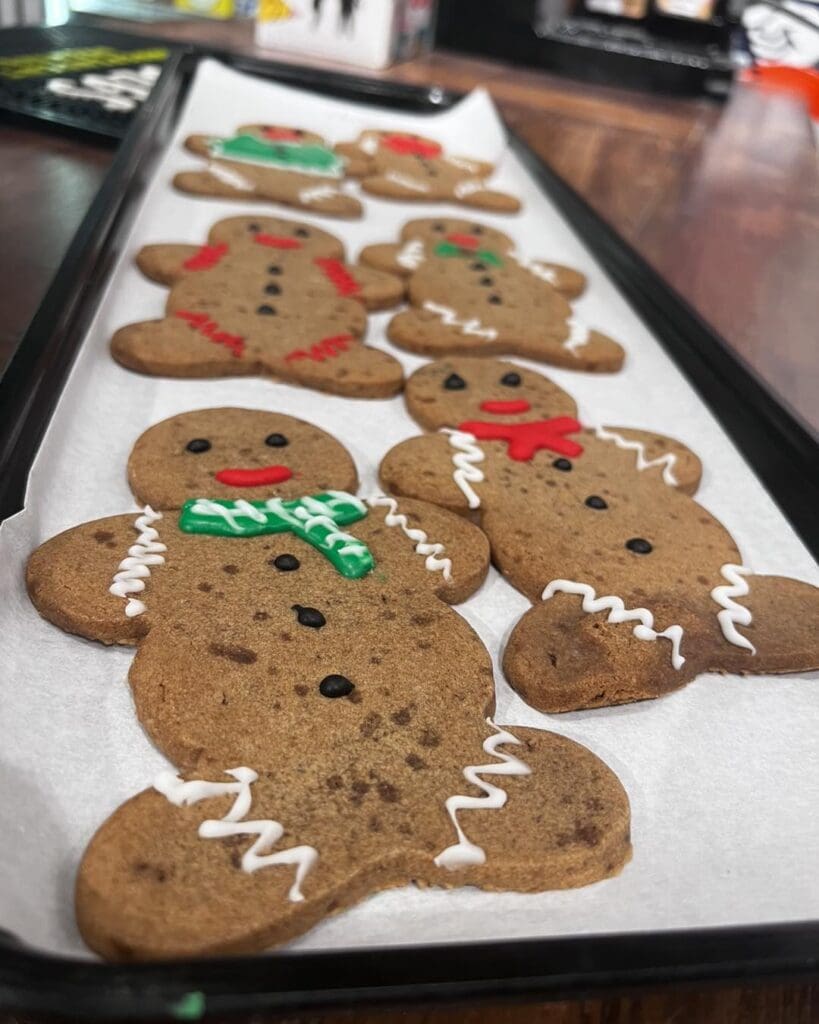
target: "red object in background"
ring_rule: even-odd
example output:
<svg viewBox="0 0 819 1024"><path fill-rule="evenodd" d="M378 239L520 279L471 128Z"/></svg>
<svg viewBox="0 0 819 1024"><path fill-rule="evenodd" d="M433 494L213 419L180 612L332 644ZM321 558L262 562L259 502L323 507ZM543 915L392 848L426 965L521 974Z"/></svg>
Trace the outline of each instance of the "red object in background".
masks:
<svg viewBox="0 0 819 1024"><path fill-rule="evenodd" d="M744 70L741 76L741 80L748 82L768 91L785 92L802 97L805 101L812 119L819 122L819 71L812 68L799 68L782 65L759 65Z"/></svg>

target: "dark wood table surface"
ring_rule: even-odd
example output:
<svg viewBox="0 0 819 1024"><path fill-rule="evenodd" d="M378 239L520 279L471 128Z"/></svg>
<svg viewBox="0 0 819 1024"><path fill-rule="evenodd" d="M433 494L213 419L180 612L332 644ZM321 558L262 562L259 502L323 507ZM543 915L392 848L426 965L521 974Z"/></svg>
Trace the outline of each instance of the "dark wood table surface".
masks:
<svg viewBox="0 0 819 1024"><path fill-rule="evenodd" d="M573 82L554 75L445 52L387 71L390 78L465 90L479 83L488 87L507 120L711 323L780 398L815 429L819 427L819 372L816 351L817 292L819 288L819 184L816 152L808 119L801 102L737 86L724 106L704 100L668 98ZM0 369L26 328L112 159L112 147L0 118ZM770 985L763 987L680 990L600 1000L507 1007L359 1014L345 1018L361 1022L401 1021L405 1024L624 1024L806 1024L819 1020L819 985ZM254 52L247 25L176 22L129 28ZM298 1024L319 1024L330 1017L299 1018Z"/></svg>

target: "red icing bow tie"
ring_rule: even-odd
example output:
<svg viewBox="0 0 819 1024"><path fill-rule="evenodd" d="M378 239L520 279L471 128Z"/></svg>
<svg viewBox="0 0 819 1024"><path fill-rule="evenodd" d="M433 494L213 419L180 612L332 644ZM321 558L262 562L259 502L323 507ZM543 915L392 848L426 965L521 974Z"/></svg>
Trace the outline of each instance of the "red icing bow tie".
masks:
<svg viewBox="0 0 819 1024"><path fill-rule="evenodd" d="M473 434L478 440L503 440L508 442L507 456L517 461L530 461L538 451L545 449L564 456L574 457L583 453L583 446L563 435L581 431L581 425L576 419L566 416L517 424L507 424L479 421L467 421L459 424L459 430Z"/></svg>

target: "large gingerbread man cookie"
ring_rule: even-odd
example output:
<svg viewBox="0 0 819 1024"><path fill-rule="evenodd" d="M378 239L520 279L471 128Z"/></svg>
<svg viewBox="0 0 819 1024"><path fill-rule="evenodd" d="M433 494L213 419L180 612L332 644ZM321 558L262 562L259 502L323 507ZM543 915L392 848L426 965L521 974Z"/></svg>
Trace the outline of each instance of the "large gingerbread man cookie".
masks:
<svg viewBox="0 0 819 1024"><path fill-rule="evenodd" d="M534 707L551 713L658 697L709 671L751 674L795 672L819 668L819 589L791 578L756 575L745 566L730 533L692 497L700 480L700 460L681 443L646 431L612 427L586 428L577 420L574 399L542 375L507 362L464 358L441 360L419 369L406 383L407 408L424 428L441 432L407 440L389 451L380 469L383 486L395 496L417 498L476 518L489 539L493 562L502 574L535 603L513 630L504 654L504 671L511 685Z"/></svg>
<svg viewBox="0 0 819 1024"><path fill-rule="evenodd" d="M418 202L436 202L447 201L500 213L514 213L520 209L521 203L516 197L490 188L486 179L494 173L495 166L488 162L446 154L442 146L433 140L414 134L368 130L361 133L355 142L338 144L334 151L348 161L348 174L361 178L362 190L382 198Z"/></svg>
<svg viewBox="0 0 819 1024"><path fill-rule="evenodd" d="M118 809L93 837L80 866L76 890L77 918L86 943L105 957L122 960L243 952L281 943L379 889L410 884L530 891L579 886L617 873L630 856L628 799L614 774L589 751L560 735L495 725L492 659L468 624L447 605L467 598L484 580L489 554L485 536L464 519L419 501L356 497L356 468L340 442L312 425L273 412L210 409L179 415L152 427L136 442L128 475L145 511L96 520L58 535L33 552L28 567L28 591L42 616L87 639L138 645L129 677L138 716L150 737L176 767Z"/></svg>
<svg viewBox="0 0 819 1024"><path fill-rule="evenodd" d="M526 260L515 252L515 244L511 237L489 225L471 220L441 217L414 219L403 226L398 243L384 243L365 246L360 255L361 262L376 269L402 277L409 283L413 275L427 260L439 258L455 258L464 259L469 255L472 259L485 261L491 268L502 266L506 262L515 263L548 283L568 299L578 298L585 291L586 279L582 273L564 265L538 259Z"/></svg>
<svg viewBox="0 0 819 1024"><path fill-rule="evenodd" d="M402 389L403 369L393 356L363 344L368 310L382 309L400 302L403 288L396 276L345 263L344 247L338 239L311 224L268 217L234 217L215 223L204 246L162 244L143 247L136 260L147 277L170 287L165 318L127 325L115 333L111 345L113 357L125 367L143 373L178 377L267 376L350 397L387 397Z"/></svg>
<svg viewBox="0 0 819 1024"><path fill-rule="evenodd" d="M187 137L185 144L188 150L207 159L206 167L200 170L179 172L174 178L175 187L188 193L225 198L266 200L328 216L352 218L361 216L362 207L359 201L341 190L340 185L347 175L363 173L366 164L340 156L329 148L321 136L299 129L274 125L251 124L240 126L234 136L226 137L198 134Z"/></svg>
<svg viewBox="0 0 819 1024"><path fill-rule="evenodd" d="M566 368L594 372L614 372L620 369L626 356L621 346L603 333L589 328L573 311L566 297L578 296L585 286L585 276L567 267L519 257L509 236L482 224L452 218L433 218L410 221L402 230L400 243L371 245L362 250L361 258L368 266L406 277L410 308L397 314L388 325L388 336L393 343L406 350L427 356L515 354Z"/></svg>

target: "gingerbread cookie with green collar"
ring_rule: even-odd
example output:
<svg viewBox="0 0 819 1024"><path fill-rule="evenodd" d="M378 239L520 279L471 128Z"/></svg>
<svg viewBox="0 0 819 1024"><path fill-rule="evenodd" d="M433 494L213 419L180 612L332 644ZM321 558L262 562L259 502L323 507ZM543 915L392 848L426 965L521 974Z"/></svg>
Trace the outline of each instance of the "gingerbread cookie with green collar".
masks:
<svg viewBox="0 0 819 1024"><path fill-rule="evenodd" d="M320 135L300 129L275 125L251 124L238 127L235 135L228 137L197 134L187 137L185 145L190 152L207 159L204 169L179 172L174 178L174 186L183 191L197 195L273 202L327 216L356 219L362 215L361 202L343 191L341 186L347 176L364 172L364 164L334 152Z"/></svg>
<svg viewBox="0 0 819 1024"><path fill-rule="evenodd" d="M707 672L762 674L810 671L819 667L819 588L788 577L757 575L744 563L731 533L694 499L702 471L699 459L681 442L639 429L581 425L573 398L542 375L507 362L453 357L430 364L414 373L405 386L408 409L423 427L436 433L410 439L391 449L380 466L381 481L390 494L426 501L473 518L487 534L496 568L534 604L512 631L503 656L504 673L512 686L532 706L549 713L597 707L663 696Z"/></svg>
<svg viewBox="0 0 819 1024"><path fill-rule="evenodd" d="M368 130L361 133L354 142L337 144L334 151L348 162L348 174L360 178L363 192L383 198L412 202L440 202L445 201L498 213L515 213L521 209L520 200L509 194L492 189L487 180L496 170L492 163L446 153L439 143L423 136L408 133Z"/></svg>
<svg viewBox="0 0 819 1024"><path fill-rule="evenodd" d="M203 246L164 244L145 246L136 259L145 276L170 288L164 318L127 325L116 332L110 345L114 359L129 369L153 375L180 377L265 376L346 396L368 398L388 397L402 388L404 371L393 356L363 344L368 311L387 308L400 302L403 284L393 275L347 263L341 241L309 223L267 217L235 217L216 222Z"/></svg>
<svg viewBox="0 0 819 1024"><path fill-rule="evenodd" d="M411 221L403 228L399 244L370 245L362 251L361 258L368 266L404 276L410 308L395 314L388 327L388 338L400 348L425 356L513 354L569 369L590 372L618 372L626 356L620 344L584 323L566 299L582 292L586 278L572 269L538 260L527 260L516 253L511 239L499 231L471 221L440 218Z"/></svg>
<svg viewBox="0 0 819 1024"><path fill-rule="evenodd" d="M175 766L114 812L93 837L80 864L76 889L76 916L87 945L106 958L124 960L244 953L284 942L381 889L413 884L530 892L584 885L618 873L630 856L628 797L614 774L591 752L561 735L494 724L493 664L477 635L449 605L469 597L485 577L490 549L482 532L464 519L422 502L377 495L358 499L356 467L340 441L310 424L281 414L239 409L209 409L177 415L149 429L135 444L127 472L144 511L108 517L70 529L39 546L27 565L28 590L39 613L65 630L99 642L137 645L129 677L137 714L151 739Z"/></svg>

